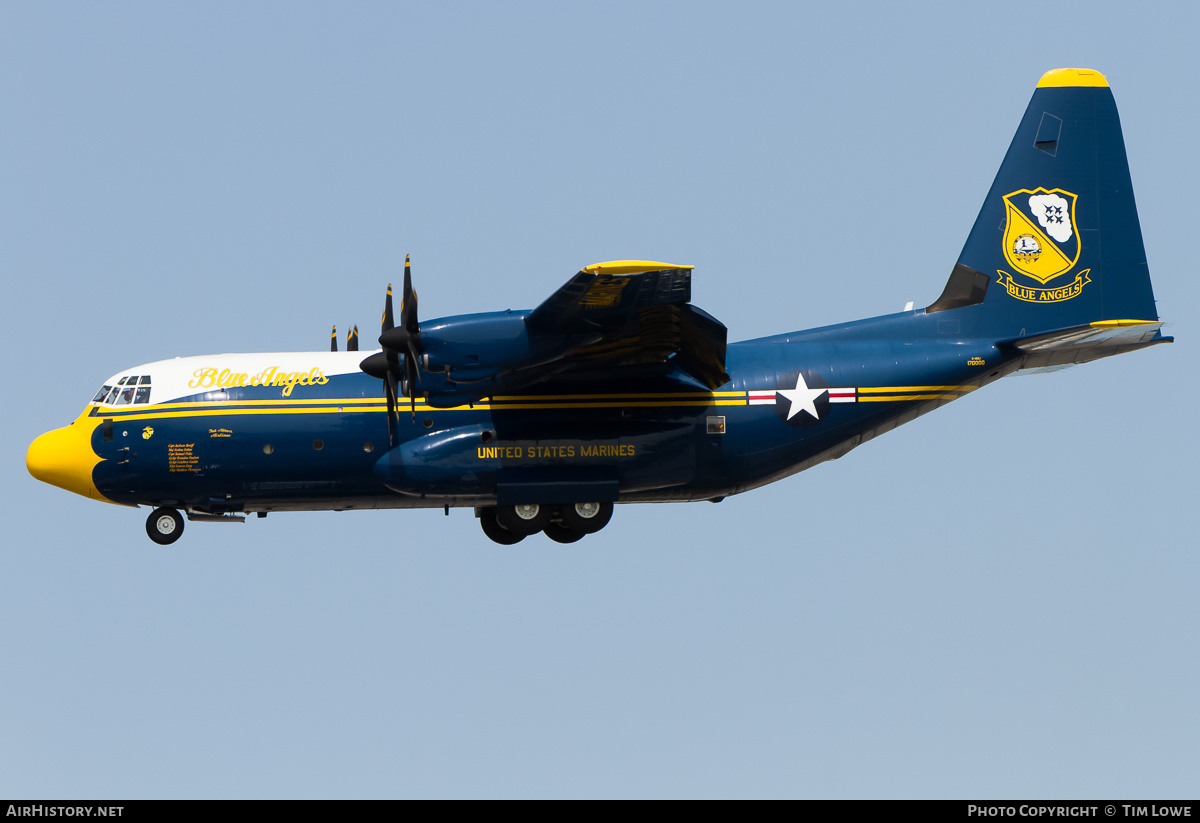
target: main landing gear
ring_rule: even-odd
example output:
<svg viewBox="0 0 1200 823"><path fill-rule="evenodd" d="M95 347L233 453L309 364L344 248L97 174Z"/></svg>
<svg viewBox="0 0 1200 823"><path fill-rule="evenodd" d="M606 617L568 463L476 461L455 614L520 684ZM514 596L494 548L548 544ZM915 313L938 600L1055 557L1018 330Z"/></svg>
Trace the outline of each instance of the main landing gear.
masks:
<svg viewBox="0 0 1200 823"><path fill-rule="evenodd" d="M573 543L603 528L610 521L613 511L613 504L592 502L551 506L528 504L512 506L484 507L476 510L484 533L494 542L504 545L512 545L539 531L557 543Z"/></svg>
<svg viewBox="0 0 1200 823"><path fill-rule="evenodd" d="M151 540L160 545L168 545L173 543L181 537L184 529L184 518L178 511L170 508L160 507L151 512L146 523L146 530Z"/></svg>

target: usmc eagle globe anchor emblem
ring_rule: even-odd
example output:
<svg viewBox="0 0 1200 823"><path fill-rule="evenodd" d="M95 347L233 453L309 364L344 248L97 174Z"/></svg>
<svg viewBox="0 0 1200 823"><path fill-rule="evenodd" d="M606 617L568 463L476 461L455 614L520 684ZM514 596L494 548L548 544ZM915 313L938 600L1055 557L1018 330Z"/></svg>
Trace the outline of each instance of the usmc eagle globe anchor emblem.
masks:
<svg viewBox="0 0 1200 823"><path fill-rule="evenodd" d="M1006 221L1002 244L1004 257L1016 272L1012 273L997 269L1000 281L1010 296L1028 302L1043 303L1069 300L1079 295L1090 280L1090 269L1079 270L1071 282L1046 285L1069 274L1080 258L1081 246L1075 216L1077 195L1062 189L1039 189L1021 189L1004 195Z"/></svg>

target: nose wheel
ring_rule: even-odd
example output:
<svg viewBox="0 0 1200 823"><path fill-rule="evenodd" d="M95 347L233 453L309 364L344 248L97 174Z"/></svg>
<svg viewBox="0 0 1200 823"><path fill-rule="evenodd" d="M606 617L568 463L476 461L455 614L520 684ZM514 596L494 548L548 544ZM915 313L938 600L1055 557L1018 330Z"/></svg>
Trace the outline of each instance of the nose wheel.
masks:
<svg viewBox="0 0 1200 823"><path fill-rule="evenodd" d="M146 526L147 533L151 540L160 545L168 545L177 541L182 535L184 528L184 520L182 516L177 510L162 507L154 510L147 519Z"/></svg>

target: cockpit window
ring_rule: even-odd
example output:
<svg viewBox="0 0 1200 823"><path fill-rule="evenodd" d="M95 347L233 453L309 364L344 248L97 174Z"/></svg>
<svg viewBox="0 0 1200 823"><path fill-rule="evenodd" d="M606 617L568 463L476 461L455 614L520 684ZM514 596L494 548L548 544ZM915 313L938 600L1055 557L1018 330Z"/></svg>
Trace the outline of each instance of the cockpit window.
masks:
<svg viewBox="0 0 1200 823"><path fill-rule="evenodd" d="M151 379L149 375L134 375L123 377L116 381L116 385L104 385L91 402L109 405L149 404L150 400L151 386Z"/></svg>

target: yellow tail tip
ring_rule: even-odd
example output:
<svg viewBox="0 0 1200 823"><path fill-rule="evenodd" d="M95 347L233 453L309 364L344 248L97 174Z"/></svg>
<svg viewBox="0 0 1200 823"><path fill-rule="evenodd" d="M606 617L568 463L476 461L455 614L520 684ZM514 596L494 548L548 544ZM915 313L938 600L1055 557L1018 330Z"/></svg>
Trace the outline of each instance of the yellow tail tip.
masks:
<svg viewBox="0 0 1200 823"><path fill-rule="evenodd" d="M1082 68L1062 68L1046 72L1041 78L1038 84L1038 88L1049 87L1109 87L1106 77L1098 71Z"/></svg>

